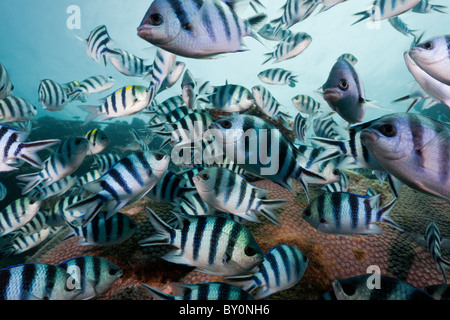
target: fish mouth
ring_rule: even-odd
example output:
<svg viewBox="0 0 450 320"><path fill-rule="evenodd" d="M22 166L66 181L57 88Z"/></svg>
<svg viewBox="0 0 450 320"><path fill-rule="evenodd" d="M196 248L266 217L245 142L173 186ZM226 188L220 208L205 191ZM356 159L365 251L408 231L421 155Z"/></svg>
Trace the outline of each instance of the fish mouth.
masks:
<svg viewBox="0 0 450 320"><path fill-rule="evenodd" d="M324 99L327 101L335 101L339 100L340 96L340 94L336 91L338 90L330 89L326 89L323 94Z"/></svg>
<svg viewBox="0 0 450 320"><path fill-rule="evenodd" d="M361 132L361 134L360 138L363 144L365 145L368 143L373 143L378 141L380 137L374 130L366 129Z"/></svg>
<svg viewBox="0 0 450 320"><path fill-rule="evenodd" d="M144 38L150 35L151 35L151 31L152 29L150 25L145 24L140 26L139 26L137 30L138 32L138 36L142 38Z"/></svg>

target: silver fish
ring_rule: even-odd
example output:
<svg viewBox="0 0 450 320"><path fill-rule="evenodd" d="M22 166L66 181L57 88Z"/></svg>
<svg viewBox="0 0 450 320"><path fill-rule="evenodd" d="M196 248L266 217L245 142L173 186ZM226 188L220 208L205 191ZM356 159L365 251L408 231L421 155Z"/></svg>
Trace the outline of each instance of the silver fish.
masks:
<svg viewBox="0 0 450 320"><path fill-rule="evenodd" d="M86 133L84 137L90 142L90 146L87 155L92 155L97 154L103 152L105 148L107 148L110 143L110 139L108 137L105 132L99 129L93 129Z"/></svg>
<svg viewBox="0 0 450 320"><path fill-rule="evenodd" d="M305 113L314 116L316 116L323 112L322 107L321 109L321 104L311 97L306 95L298 95L291 99L294 105L301 113Z"/></svg>
<svg viewBox="0 0 450 320"><path fill-rule="evenodd" d="M106 67L107 62L106 58L106 54L113 52L113 50L110 50L107 46L111 41L109 34L105 25L101 25L93 29L86 40L81 38L77 36L78 39L85 42L87 46L87 52L88 56L92 58L95 62L100 63L102 58Z"/></svg>
<svg viewBox="0 0 450 320"><path fill-rule="evenodd" d="M66 105L71 101L68 96L66 92L60 84L50 79L46 79L41 82L39 86L39 99L41 102L44 110L54 111L58 111L63 110Z"/></svg>
<svg viewBox="0 0 450 320"><path fill-rule="evenodd" d="M258 78L262 81L268 84L279 85L284 85L288 84L291 87L295 87L297 82L297 76L293 75L292 72L281 68L275 68L273 69L268 69L263 71L258 74Z"/></svg>
<svg viewBox="0 0 450 320"><path fill-rule="evenodd" d="M24 197L13 201L0 212L0 235L3 236L15 231L20 228L33 219L38 212L41 206L42 202L34 200L28 197Z"/></svg>
<svg viewBox="0 0 450 320"><path fill-rule="evenodd" d="M377 21L391 18L399 15L412 9L422 1L420 0L400 0L402 1L394 0L374 0L373 4L368 10L356 13L355 15L362 16L360 19L353 23L353 25L367 19L371 19L373 21Z"/></svg>
<svg viewBox="0 0 450 320"><path fill-rule="evenodd" d="M152 65L146 65L144 59L140 58L125 50L121 49L114 49L113 52L108 52L106 55L113 66L121 73L127 76L134 77L142 77L151 71Z"/></svg>
<svg viewBox="0 0 450 320"><path fill-rule="evenodd" d="M287 0L283 7L281 9L284 11L282 16L278 19L271 21L279 24L276 30L289 28L298 23L306 19L312 14L319 4L316 0Z"/></svg>
<svg viewBox="0 0 450 320"><path fill-rule="evenodd" d="M10 96L0 100L0 122L25 122L33 120L37 114L37 108L28 101L24 99L14 96Z"/></svg>
<svg viewBox="0 0 450 320"><path fill-rule="evenodd" d="M264 54L269 57L262 63L264 64L268 62L273 59L273 63L277 63L294 58L306 50L312 42L312 38L309 34L305 33L296 33L289 36L279 43L274 51L270 53Z"/></svg>

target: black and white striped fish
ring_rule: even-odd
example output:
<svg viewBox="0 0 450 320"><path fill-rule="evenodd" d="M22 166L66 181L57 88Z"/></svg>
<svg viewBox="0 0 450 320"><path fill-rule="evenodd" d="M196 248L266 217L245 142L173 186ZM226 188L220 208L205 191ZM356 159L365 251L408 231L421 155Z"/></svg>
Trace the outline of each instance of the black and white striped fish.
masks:
<svg viewBox="0 0 450 320"><path fill-rule="evenodd" d="M8 257L12 255L19 255L39 246L42 243L51 235L51 228L47 227L35 233L27 235L23 234L20 234L16 237L14 239L11 244L1 249L0 250L0 257L4 258Z"/></svg>
<svg viewBox="0 0 450 320"><path fill-rule="evenodd" d="M201 197L197 192L195 193L188 193L183 195L180 201L179 207L177 211L184 215L189 216L201 216L212 215L217 212L213 207L209 206Z"/></svg>
<svg viewBox="0 0 450 320"><path fill-rule="evenodd" d="M279 18L271 22L278 23L277 30L282 29L287 29L309 17L317 7L320 4L316 1L312 0L287 0L283 7L281 8L283 11L283 15Z"/></svg>
<svg viewBox="0 0 450 320"><path fill-rule="evenodd" d="M250 91L246 88L240 85L232 84L225 84L227 85L213 87L212 91L207 97L207 102L210 103L212 108L221 110L227 112L242 112L248 110L253 104L254 106L255 101Z"/></svg>
<svg viewBox="0 0 450 320"><path fill-rule="evenodd" d="M113 66L121 73L127 76L134 77L143 77L151 71L152 65L146 65L144 59L140 58L125 50L121 49L115 49L111 52L107 52L106 55Z"/></svg>
<svg viewBox="0 0 450 320"><path fill-rule="evenodd" d="M95 298L100 296L108 291L116 281L119 278L123 275L122 271L115 265L106 259L101 257L89 256L81 256L67 260L57 265L57 267L63 268L68 274L72 276L73 280L72 284L81 289L81 293L76 298L76 300L85 300Z"/></svg>
<svg viewBox="0 0 450 320"><path fill-rule="evenodd" d="M75 97L84 102L87 101L88 96L96 93L100 93L108 90L112 88L115 84L115 80L113 77L102 75L95 75L97 76L92 76L80 82L76 88L72 91L71 95Z"/></svg>
<svg viewBox="0 0 450 320"><path fill-rule="evenodd" d="M249 36L259 39L256 33L252 29L266 20L266 14L260 14L243 21L228 4L219 0L156 0L150 6L138 30L139 37L165 50L181 56L193 58L206 58L225 53L238 52L247 50L243 45L243 38Z"/></svg>
<svg viewBox="0 0 450 320"><path fill-rule="evenodd" d="M41 201L37 201L28 197L23 197L13 201L3 209L0 213L0 236L3 236L15 231L22 227L31 220L33 219L38 212L40 208L42 203Z"/></svg>
<svg viewBox="0 0 450 320"><path fill-rule="evenodd" d="M333 289L337 300L391 300L395 301L404 300L434 300L432 297L420 289L413 286L399 279L383 275L379 275L380 279L379 288L375 287L370 288L367 284L373 282L373 273L369 273L365 274L343 279L339 279L333 282Z"/></svg>
<svg viewBox="0 0 450 320"><path fill-rule="evenodd" d="M226 283L214 282L206 282L208 283L186 284L177 283L171 285L173 293L169 294L160 291L145 284L142 284L147 290L150 295L156 300L201 300L199 301L208 300L216 301L231 300L256 300L248 293L240 288Z"/></svg>
<svg viewBox="0 0 450 320"><path fill-rule="evenodd" d="M26 100L18 97L10 96L0 100L0 122L25 122L33 120L37 113L36 107Z"/></svg>
<svg viewBox="0 0 450 320"><path fill-rule="evenodd" d="M186 66L185 62L175 61L175 63L171 70L169 74L164 80L160 86L160 88L158 92L159 93L172 87L176 84L183 74L184 70L185 71Z"/></svg>
<svg viewBox="0 0 450 320"><path fill-rule="evenodd" d="M291 35L292 35L292 31L288 29L280 29L276 32L276 26L272 23L268 23L263 26L258 32L259 35L268 40L281 42L282 41Z"/></svg>
<svg viewBox="0 0 450 320"><path fill-rule="evenodd" d="M12 83L8 72L4 66L0 63L0 99L3 99L12 95L13 93L14 87Z"/></svg>
<svg viewBox="0 0 450 320"><path fill-rule="evenodd" d="M32 263L28 263L10 267L0 270L0 300L74 300L81 292L82 290L67 286L71 279L69 274L62 268L48 264Z"/></svg>
<svg viewBox="0 0 450 320"><path fill-rule="evenodd" d="M272 223L279 225L278 219L274 211L280 208L286 204L287 199L266 199L269 191L255 187L249 183L241 176L225 168L213 167L204 170L192 178L199 194L205 202L219 211L225 212L254 222L261 222L256 214L261 214Z"/></svg>
<svg viewBox="0 0 450 320"><path fill-rule="evenodd" d="M128 216L119 212L108 218L108 212L99 212L89 223L84 226L75 226L69 223L69 226L72 232L65 238L67 239L75 236L77 237L81 237L77 244L81 246L107 246L121 243L129 239L135 233L138 228L137 224Z"/></svg>
<svg viewBox="0 0 450 320"><path fill-rule="evenodd" d="M279 85L284 85L288 84L290 88L291 87L295 87L297 82L298 82L296 78L299 77L294 75L293 76L292 72L281 68L274 68L272 69L268 69L263 71L258 74L258 78L262 81L268 84Z"/></svg>
<svg viewBox="0 0 450 320"><path fill-rule="evenodd" d="M309 117L303 117L301 113L298 113L294 121L294 132L297 139L301 142L305 142L306 137L306 133L309 128L311 125L311 118Z"/></svg>
<svg viewBox="0 0 450 320"><path fill-rule="evenodd" d="M367 19L371 19L373 21L377 21L391 18L397 16L406 12L412 9L423 0L375 0L371 6L368 10L356 13L355 15L362 16L361 18L352 24L353 25Z"/></svg>
<svg viewBox="0 0 450 320"><path fill-rule="evenodd" d="M338 124L333 118L334 113L329 113L321 116L317 118L313 119L312 123L313 125L313 130L316 137L337 140L342 138L343 131Z"/></svg>
<svg viewBox="0 0 450 320"><path fill-rule="evenodd" d="M447 9L447 6L441 5L432 4L429 0L421 0L414 8L413 6L412 12L419 13L428 13L434 11L442 13L447 13L443 10Z"/></svg>
<svg viewBox="0 0 450 320"><path fill-rule="evenodd" d="M99 129L93 129L86 133L84 137L90 142L90 146L87 155L92 155L97 154L103 152L106 147L110 144L110 140L104 131L103 131Z"/></svg>
<svg viewBox="0 0 450 320"><path fill-rule="evenodd" d="M281 111L282 106L269 91L263 86L256 86L252 88L252 93L259 108L268 116L272 118L275 118L282 122L284 127L290 130L292 130L288 121L292 117L285 113Z"/></svg>
<svg viewBox="0 0 450 320"><path fill-rule="evenodd" d="M434 221L430 221L427 226L425 232L425 238L427 243L427 247L433 259L436 263L438 270L441 271L444 277L445 283L447 283L447 279L445 270L450 268L450 262L442 257L441 245L442 241L440 230Z"/></svg>
<svg viewBox="0 0 450 320"><path fill-rule="evenodd" d="M39 100L42 104L44 110L54 111L58 111L63 110L66 105L71 101L69 97L63 87L58 83L50 79L46 79L41 81L39 87Z"/></svg>
<svg viewBox="0 0 450 320"><path fill-rule="evenodd" d="M383 208L379 208L379 201L380 193L374 196L360 195L342 192L325 193L314 199L304 211L302 215L305 220L312 226L318 230L325 233L339 235L358 235L381 234L382 230L373 223L380 222L385 223L401 231L401 228L390 218L389 214L398 199L393 200Z"/></svg>
<svg viewBox="0 0 450 320"><path fill-rule="evenodd" d="M122 159L111 167L112 168L99 179L89 184L83 186L84 189L94 194L68 207L69 210L78 210L85 213L83 227L92 220L104 205L106 209L108 218L120 210L130 202L139 199L147 194L161 179L168 169L170 158L162 154L149 151L133 153Z"/></svg>
<svg viewBox="0 0 450 320"><path fill-rule="evenodd" d="M87 52L88 56L92 58L96 63L100 63L102 58L106 67L107 61L107 53L115 52L107 47L107 46L112 40L109 35L107 29L105 25L101 25L93 29L86 40L79 37L76 38L86 42L87 46Z"/></svg>
<svg viewBox="0 0 450 320"><path fill-rule="evenodd" d="M306 50L312 42L312 38L309 34L305 33L296 33L289 36L280 42L277 46L274 51L269 53L265 54L268 58L262 63L264 64L268 62L273 59L273 63L276 63L288 60L294 58Z"/></svg>
<svg viewBox="0 0 450 320"><path fill-rule="evenodd" d="M76 183L78 179L75 175L72 174L68 176L45 187L38 186L31 190L29 194L30 197L39 199L41 201L52 197L62 195L71 189Z"/></svg>
<svg viewBox="0 0 450 320"><path fill-rule="evenodd" d="M44 229L48 226L46 222L47 220L47 213L43 211L38 211L36 215L28 222L23 226L17 230L17 233L24 235L29 235L34 234Z"/></svg>
<svg viewBox="0 0 450 320"><path fill-rule="evenodd" d="M47 217L46 222L49 226L54 227L59 227L64 226L68 223L71 224L75 224L84 217L84 213L77 210L72 210L68 207L82 200L84 196L81 194L74 195L70 195L57 200L47 213Z"/></svg>
<svg viewBox="0 0 450 320"><path fill-rule="evenodd" d="M146 196L154 201L158 201L177 206L180 200L185 193L191 191L195 191L195 188L187 186L187 181L184 177L177 174L170 170L168 170L164 175L160 181L154 186Z"/></svg>
<svg viewBox="0 0 450 320"><path fill-rule="evenodd" d="M182 96L181 95L177 95L172 97L171 97L151 109L151 111L156 113L157 114L167 114L175 111L181 107L184 106L184 101Z"/></svg>
<svg viewBox="0 0 450 320"><path fill-rule="evenodd" d="M164 50L158 48L152 67L152 68L147 77L149 78L150 82L147 92L147 98L146 107L152 104L153 100L159 92L166 80L170 75L172 70L175 65L176 60L177 56L174 54Z"/></svg>
<svg viewBox="0 0 450 320"><path fill-rule="evenodd" d="M252 270L263 262L263 253L250 231L240 224L230 219L216 216L200 216L196 217L176 215L179 221L180 229L174 229L161 220L151 209L147 208L150 221L156 230L156 235L139 242L140 246L171 245L175 248L161 258L173 263L197 267L202 271L211 274L226 276L234 276L243 274Z"/></svg>
<svg viewBox="0 0 450 320"><path fill-rule="evenodd" d="M308 114L314 116L316 116L323 112L322 107L321 109L321 104L311 97L306 95L298 95L291 99L294 105L300 112Z"/></svg>
<svg viewBox="0 0 450 320"><path fill-rule="evenodd" d="M93 168L98 168L98 169L101 173L102 174L106 173L111 167L121 159L120 155L113 153L107 153L109 154L95 155L94 156L94 161L92 165Z"/></svg>
<svg viewBox="0 0 450 320"><path fill-rule="evenodd" d="M277 245L265 254L263 263L257 272L252 274L226 279L232 283L240 287L247 292L255 291L254 297L257 299L262 299L278 292L292 288L302 279L309 263L308 257L297 248L290 245Z"/></svg>
<svg viewBox="0 0 450 320"><path fill-rule="evenodd" d="M269 122L259 117L248 115L241 115L224 118L214 123L211 129L223 143L223 151L232 161L251 173L268 179L293 192L292 179L299 181L308 196L308 188L305 180L306 176L309 180L318 182L325 181L325 177L301 167L299 157L303 157L287 137L282 134L276 127Z"/></svg>
<svg viewBox="0 0 450 320"><path fill-rule="evenodd" d="M108 120L113 118L122 117L133 115L145 109L148 105L148 91L146 87L136 85L121 88L110 95L103 99L103 104L99 106L80 105L79 107L83 110L89 113L83 125L85 125L96 119L100 121Z"/></svg>
<svg viewBox="0 0 450 320"><path fill-rule="evenodd" d="M27 194L38 185L44 188L67 177L80 167L89 149L90 144L87 139L80 137L72 137L63 141L54 152L46 161L42 170L36 173L26 174L20 175L16 177L18 180L26 183L22 190L22 194Z"/></svg>
<svg viewBox="0 0 450 320"><path fill-rule="evenodd" d="M6 172L15 170L19 170L11 165L15 165L20 159L38 168L42 166L42 161L38 155L37 152L48 148L60 142L60 140L47 140L24 143L29 136L29 132L20 131L11 127L4 125L0 125L0 148L1 152L0 165L0 172Z"/></svg>

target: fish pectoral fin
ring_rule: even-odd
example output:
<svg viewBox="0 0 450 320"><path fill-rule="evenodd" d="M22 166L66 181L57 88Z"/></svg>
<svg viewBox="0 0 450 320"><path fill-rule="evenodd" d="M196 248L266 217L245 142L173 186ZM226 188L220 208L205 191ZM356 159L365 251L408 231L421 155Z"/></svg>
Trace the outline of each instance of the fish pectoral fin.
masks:
<svg viewBox="0 0 450 320"><path fill-rule="evenodd" d="M422 156L422 160L421 165L424 168L437 172L440 166L437 166L436 163L440 160L442 153L442 148L445 147L450 139L450 134L447 132L442 132L436 136L427 143L419 150ZM448 148L446 149L447 155L447 160L450 155L450 149Z"/></svg>
<svg viewBox="0 0 450 320"><path fill-rule="evenodd" d="M184 265L189 266L193 265L188 261L182 253L181 250L176 249L169 252L162 257L162 259L172 263Z"/></svg>

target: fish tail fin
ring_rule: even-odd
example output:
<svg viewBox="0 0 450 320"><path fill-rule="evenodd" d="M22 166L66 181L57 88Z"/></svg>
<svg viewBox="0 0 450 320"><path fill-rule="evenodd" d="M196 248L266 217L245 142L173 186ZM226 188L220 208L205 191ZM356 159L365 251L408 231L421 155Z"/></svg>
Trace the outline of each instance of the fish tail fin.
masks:
<svg viewBox="0 0 450 320"><path fill-rule="evenodd" d="M60 142L60 140L55 139L53 140L44 140L26 143L21 143L20 147L22 151L19 155L19 158L25 161L31 165L38 168L42 168L42 161L38 155L37 152L48 148Z"/></svg>
<svg viewBox="0 0 450 320"><path fill-rule="evenodd" d="M164 293L149 286L143 283L141 283L142 286L147 289L147 292L152 296L154 300L175 300L175 297L169 294Z"/></svg>
<svg viewBox="0 0 450 320"><path fill-rule="evenodd" d="M289 200L283 199L273 199L275 200L269 199L263 199L265 200L261 200L259 209L263 216L269 220L269 221L278 226L280 225L280 223L274 212L275 210L280 208L284 206L288 201Z"/></svg>
<svg viewBox="0 0 450 320"><path fill-rule="evenodd" d="M378 210L377 215L377 221L380 221L385 223L389 225L402 232L405 231L390 217L390 213L394 206L397 201L396 197L393 200L384 207Z"/></svg>
<svg viewBox="0 0 450 320"><path fill-rule="evenodd" d="M447 6L441 5L432 5L431 8L431 10L441 13L447 13L447 12L443 10L447 9Z"/></svg>
<svg viewBox="0 0 450 320"><path fill-rule="evenodd" d="M174 230L165 222L152 210L149 208L147 208L148 217L150 222L155 229L156 234L139 242L139 245L144 246L150 246L165 245L170 243L170 238Z"/></svg>
<svg viewBox="0 0 450 320"><path fill-rule="evenodd" d="M31 191L37 186L46 180L41 174L41 172L37 172L37 173L26 174L17 176L16 179L17 179L26 183L23 187L22 190L22 195L28 194Z"/></svg>
<svg viewBox="0 0 450 320"><path fill-rule="evenodd" d="M83 125L87 125L101 114L100 110L100 106L78 105L80 106L78 107L84 111L89 113Z"/></svg>
<svg viewBox="0 0 450 320"><path fill-rule="evenodd" d="M95 194L94 195L73 204L67 207L67 210L74 210L86 213L83 215L83 228L92 221L99 212L102 207L105 203L105 201L99 195Z"/></svg>
<svg viewBox="0 0 450 320"><path fill-rule="evenodd" d="M259 42L265 47L268 49L262 38L255 30L258 30L264 24L267 19L267 15L264 13L260 13L247 19L246 22L250 30L250 36L257 40Z"/></svg>
<svg viewBox="0 0 450 320"><path fill-rule="evenodd" d="M273 57L272 53L266 53L265 56L269 57L261 64L263 65L269 62Z"/></svg>
<svg viewBox="0 0 450 320"><path fill-rule="evenodd" d="M359 12L353 15L358 16L362 16L361 18L352 24L352 26L360 22L369 18L370 17L370 13L366 11L363 11Z"/></svg>

